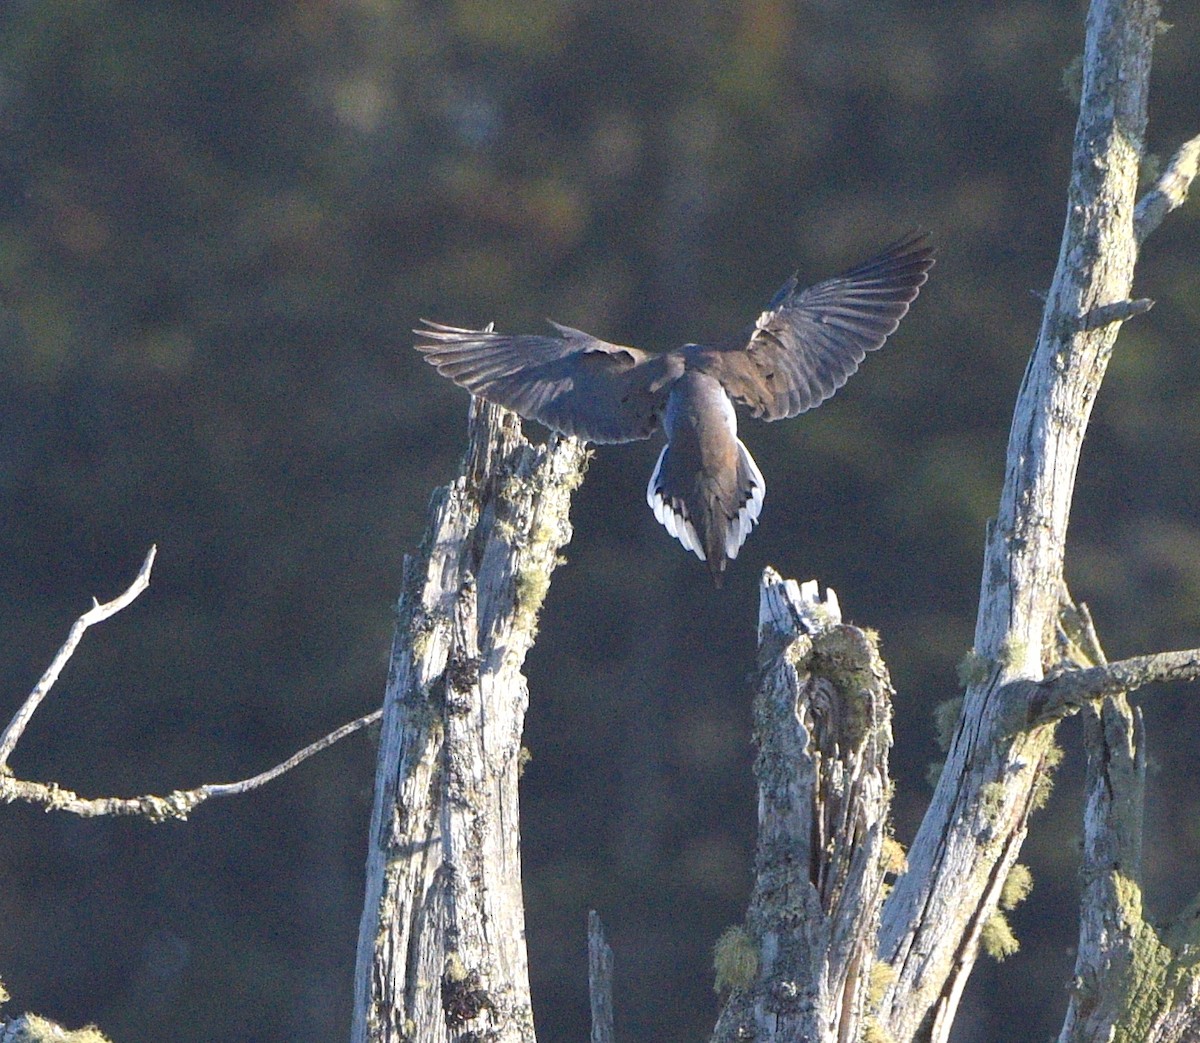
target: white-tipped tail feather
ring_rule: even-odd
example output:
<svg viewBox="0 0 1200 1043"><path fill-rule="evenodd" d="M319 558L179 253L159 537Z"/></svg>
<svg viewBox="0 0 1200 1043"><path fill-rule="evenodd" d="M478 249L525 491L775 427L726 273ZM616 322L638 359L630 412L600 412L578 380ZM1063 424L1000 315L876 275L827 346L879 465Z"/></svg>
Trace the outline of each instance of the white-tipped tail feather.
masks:
<svg viewBox="0 0 1200 1043"><path fill-rule="evenodd" d="M669 442L660 453L647 487L647 502L657 519L671 535L677 539L685 549L693 552L702 561L708 561L704 546L682 502L671 502L664 497L660 483L660 475L669 447ZM725 553L727 558L734 559L757 522L765 496L765 481L759 468L742 442L738 439L737 444L740 457L740 467L746 479L746 499L731 522L726 533Z"/></svg>
<svg viewBox="0 0 1200 1043"><path fill-rule="evenodd" d="M663 497L659 483L661 469L669 447L669 442L661 451L647 487L647 501L658 521L665 527L669 534L679 540L684 548L695 553L701 561L707 561L702 543L698 537L694 527L682 505L674 507Z"/></svg>
<svg viewBox="0 0 1200 1043"><path fill-rule="evenodd" d="M742 465L749 474L749 494L746 501L739 510L728 531L726 551L728 558L734 559L743 544L757 522L765 496L765 480L753 458L740 439L737 443Z"/></svg>

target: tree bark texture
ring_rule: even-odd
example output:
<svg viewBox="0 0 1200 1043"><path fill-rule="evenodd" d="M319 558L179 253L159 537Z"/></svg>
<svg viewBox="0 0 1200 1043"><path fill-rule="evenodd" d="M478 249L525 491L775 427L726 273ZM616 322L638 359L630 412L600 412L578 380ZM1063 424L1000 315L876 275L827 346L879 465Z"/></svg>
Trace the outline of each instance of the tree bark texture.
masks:
<svg viewBox="0 0 1200 1043"><path fill-rule="evenodd" d="M754 971L741 981L730 979L731 993L714 1033L714 1043L750 1039L763 1043L852 1043L860 1039L868 1015L867 1004L884 876L883 853L890 795L887 771L891 736L891 685L871 634L842 623L835 599L819 602L815 582L800 587L767 569L760 588L759 677L755 706L759 827L754 886L746 922L747 968Z"/></svg>
<svg viewBox="0 0 1200 1043"><path fill-rule="evenodd" d="M582 477L587 453L575 439L554 439L542 448L524 441L517 417L495 407L473 402L463 475L434 495L427 537L418 555L407 561L386 693L367 864L366 899L360 931L352 1039L359 1043L431 1043L485 1039L503 1043L533 1043L534 1032L529 993L520 866L517 784L527 691L521 667L535 634L537 614L561 547L570 539L569 499Z"/></svg>
<svg viewBox="0 0 1200 1043"><path fill-rule="evenodd" d="M998 515L988 532L973 653L985 667L967 690L964 708L933 801L909 853L909 871L899 879L883 908L880 953L896 975L884 998L881 1019L897 1039L946 1040L964 985L975 962L983 926L994 913L1004 884L1024 840L1039 776L1049 770L1054 738L1052 723L1028 730L1014 729L1026 710L1005 685L1017 679L1040 680L1057 662L1055 639L1066 534L1078 460L1088 420L1121 323L1088 321L1097 309L1128 300L1137 251L1133 222L1146 116L1150 61L1159 8L1155 0L1093 0L1087 18L1083 84L1062 246L1040 333L1020 390L1011 429L1005 479Z"/></svg>
<svg viewBox="0 0 1200 1043"><path fill-rule="evenodd" d="M1058 1043L1088 1043L1111 1040L1115 1043L1175 1043L1200 1039L1200 948L1197 928L1200 897L1169 931L1162 932L1144 918L1140 881L1146 764L1146 741L1140 710L1129 705L1125 692L1112 692L1083 707L1086 763L1079 939L1066 1019ZM1082 654L1083 675L1104 667L1107 662L1085 612L1087 640L1075 646ZM1068 622L1079 617L1081 611L1066 598L1063 616Z"/></svg>

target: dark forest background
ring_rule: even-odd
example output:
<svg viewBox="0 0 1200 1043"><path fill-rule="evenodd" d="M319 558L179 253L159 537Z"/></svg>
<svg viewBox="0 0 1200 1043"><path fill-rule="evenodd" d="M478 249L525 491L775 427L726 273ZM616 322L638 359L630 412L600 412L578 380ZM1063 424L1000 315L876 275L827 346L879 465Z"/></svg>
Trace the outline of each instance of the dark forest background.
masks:
<svg viewBox="0 0 1200 1043"><path fill-rule="evenodd" d="M618 1031L626 1041L704 1039L717 1010L708 958L717 935L745 912L754 821L749 738L757 576L764 565L835 586L849 619L879 628L896 687L896 832L908 842L928 798L927 766L940 758L930 711L957 691L954 665L971 644L984 526L998 499L1008 421L1057 255L1075 114L1063 74L1082 47L1082 3L795 0L450 0L292 0L288 2L5 0L0 20L0 718L8 720L84 607L125 588L152 541L161 547L152 589L124 614L91 633L12 760L16 772L96 795L164 791L250 775L380 702L403 554L417 546L431 489L456 473L468 398L422 363L408 333L419 317L532 332L548 316L616 341L657 349L726 334L751 320L794 268L805 282L829 276L917 225L933 231L940 263L901 331L831 403L799 421L742 427L769 485L763 518L721 591L656 523L643 498L658 442L601 448L576 499L570 561L556 575L528 667L531 692L523 805L529 948L541 1039L586 1038L585 910L601 911L616 955ZM188 825L78 819L14 806L0 809L0 971L18 1010L100 1025L119 1043L346 1039L374 751L360 735L251 797L203 806ZM1135 289L1159 303L1123 330L1081 464L1067 568L1074 594L1090 602L1111 656L1200 644L1200 211L1193 202L1152 238ZM1012 919L1023 949L1003 965L981 962L964 1001L956 1041L1043 1040L1060 1023L1073 958L1079 818L1077 724L1066 723L1067 762L1025 848L1036 890ZM1194 689L1145 693L1151 755L1146 882L1151 911L1169 917L1200 885L1200 721ZM1200 6L1173 2L1155 58L1149 151L1165 154L1200 129Z"/></svg>

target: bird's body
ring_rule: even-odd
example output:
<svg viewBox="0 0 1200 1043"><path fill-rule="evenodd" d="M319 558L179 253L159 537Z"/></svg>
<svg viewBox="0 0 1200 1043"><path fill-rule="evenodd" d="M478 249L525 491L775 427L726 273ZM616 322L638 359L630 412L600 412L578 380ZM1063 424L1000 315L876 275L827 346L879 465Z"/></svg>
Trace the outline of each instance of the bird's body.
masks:
<svg viewBox="0 0 1200 1043"><path fill-rule="evenodd" d="M782 287L750 330L728 343L711 346L692 344L658 355L601 341L584 332L555 324L558 336L511 335L427 323L418 333L428 342L416 345L439 372L478 395L561 432L596 442L617 442L648 438L662 425L668 439L649 482L646 499L664 528L707 564L716 584L757 521L766 489L762 474L738 437L734 400L750 408L753 417L773 420L792 416L818 405L842 386L868 352L879 348L898 325L933 265L933 252L922 236L910 236L893 244L874 259L809 288L800 290L794 277Z"/></svg>
<svg viewBox="0 0 1200 1043"><path fill-rule="evenodd" d="M759 516L766 485L755 462L737 436L736 414L732 403L719 382L701 371L687 371L671 385L662 424L669 440L661 452L647 488L647 500L656 517L673 536L705 562L717 563L712 575L718 584L726 561L735 557Z"/></svg>

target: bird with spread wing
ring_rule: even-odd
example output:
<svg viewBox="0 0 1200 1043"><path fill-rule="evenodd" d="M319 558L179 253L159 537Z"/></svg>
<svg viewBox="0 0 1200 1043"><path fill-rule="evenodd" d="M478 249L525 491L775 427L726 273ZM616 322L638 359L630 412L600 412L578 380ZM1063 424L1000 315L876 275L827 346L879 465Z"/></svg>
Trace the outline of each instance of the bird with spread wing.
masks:
<svg viewBox="0 0 1200 1043"><path fill-rule="evenodd" d="M764 477L738 435L734 401L749 408L752 417L770 421L791 417L815 407L834 394L858 368L866 353L880 348L898 326L934 264L933 250L924 234L912 234L891 244L877 257L803 290L794 275L776 294L751 328L726 344L688 344L660 355L606 342L584 332L552 322L554 335L511 335L424 322L417 347L438 371L472 393L562 433L602 444L647 439L661 426L668 438L649 481L646 500L667 531L706 564L717 586L758 519L765 493Z"/></svg>

